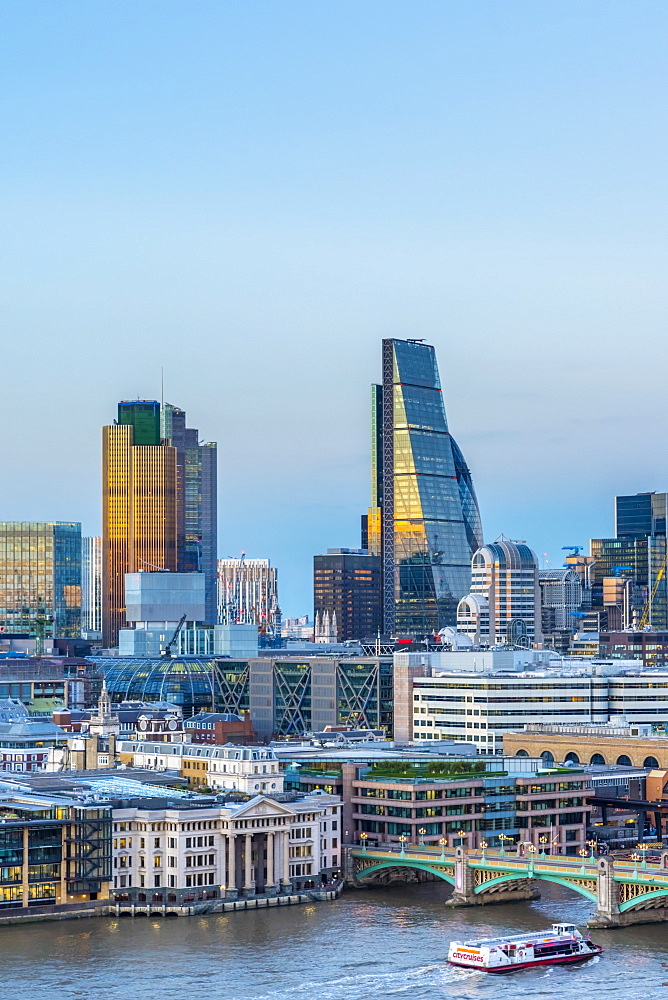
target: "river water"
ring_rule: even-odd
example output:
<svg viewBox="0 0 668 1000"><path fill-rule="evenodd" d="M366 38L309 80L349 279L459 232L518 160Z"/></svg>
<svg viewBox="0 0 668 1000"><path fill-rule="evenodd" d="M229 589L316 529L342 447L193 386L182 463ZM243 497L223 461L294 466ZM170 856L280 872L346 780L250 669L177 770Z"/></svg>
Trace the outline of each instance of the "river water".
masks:
<svg viewBox="0 0 668 1000"><path fill-rule="evenodd" d="M576 921L582 927L591 911L590 904L559 886L543 884L539 902L449 910L442 906L450 891L443 883L429 883L348 891L336 902L178 919L99 919L0 927L0 965L4 996L11 1000L207 1000L363 1000L447 998L451 1000L514 1000L522 997L591 1000L623 998L660 1000L668 995L668 923L591 934L605 949L604 955L580 966L526 970L500 977L449 967L444 960L450 939L513 933L545 927L554 920Z"/></svg>

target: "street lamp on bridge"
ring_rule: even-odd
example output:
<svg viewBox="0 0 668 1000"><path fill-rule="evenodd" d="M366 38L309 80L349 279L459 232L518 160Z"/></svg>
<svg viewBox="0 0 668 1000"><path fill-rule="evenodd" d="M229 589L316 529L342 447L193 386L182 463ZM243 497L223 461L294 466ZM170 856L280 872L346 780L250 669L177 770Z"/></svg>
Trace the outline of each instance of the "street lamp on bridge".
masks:
<svg viewBox="0 0 668 1000"><path fill-rule="evenodd" d="M441 837L439 840L439 844L441 847L441 855L440 860L445 862L445 849L447 846L447 837Z"/></svg>
<svg viewBox="0 0 668 1000"><path fill-rule="evenodd" d="M405 856L405 843L407 839L406 835L402 834L401 836L400 834L399 840L401 844L401 853L400 851L401 856Z"/></svg>
<svg viewBox="0 0 668 1000"><path fill-rule="evenodd" d="M426 828L423 827L419 828L418 833L420 837L420 846L424 848L424 837L426 833Z"/></svg>
<svg viewBox="0 0 668 1000"><path fill-rule="evenodd" d="M362 849L365 854L367 851L367 845L368 833L364 832L360 833L360 838L362 842Z"/></svg>

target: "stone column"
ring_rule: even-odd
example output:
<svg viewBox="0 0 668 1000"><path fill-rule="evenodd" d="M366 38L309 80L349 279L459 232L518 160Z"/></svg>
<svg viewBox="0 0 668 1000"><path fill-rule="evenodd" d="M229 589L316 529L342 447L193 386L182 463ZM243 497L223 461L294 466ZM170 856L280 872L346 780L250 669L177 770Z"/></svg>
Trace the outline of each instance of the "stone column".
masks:
<svg viewBox="0 0 668 1000"><path fill-rule="evenodd" d="M252 875L251 867L252 857L252 834L246 832L245 837L244 852L244 891L249 891L252 887L251 881Z"/></svg>
<svg viewBox="0 0 668 1000"><path fill-rule="evenodd" d="M266 890L271 891L275 889L276 881L274 866L274 840L275 834L272 832L268 832L266 836L267 866L267 879Z"/></svg>
<svg viewBox="0 0 668 1000"><path fill-rule="evenodd" d="M287 889L291 887L289 871L289 830L286 830L282 836L283 864L283 882Z"/></svg>

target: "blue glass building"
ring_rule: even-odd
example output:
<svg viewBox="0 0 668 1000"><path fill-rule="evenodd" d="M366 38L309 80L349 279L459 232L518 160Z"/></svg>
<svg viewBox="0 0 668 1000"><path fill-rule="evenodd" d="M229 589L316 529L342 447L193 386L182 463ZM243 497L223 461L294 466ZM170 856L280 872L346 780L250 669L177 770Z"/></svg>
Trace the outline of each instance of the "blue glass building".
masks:
<svg viewBox="0 0 668 1000"><path fill-rule="evenodd" d="M82 574L81 525L77 522L0 522L0 624L6 632L23 632L38 636L79 637L81 632L81 594Z"/></svg>
<svg viewBox="0 0 668 1000"><path fill-rule="evenodd" d="M382 556L383 590L383 625L385 633L429 631L456 624L457 602L469 591L471 558L482 543L481 521L472 478L460 450L449 433L434 347L416 340L383 340L383 384L372 389L372 502L367 523L369 551Z"/></svg>

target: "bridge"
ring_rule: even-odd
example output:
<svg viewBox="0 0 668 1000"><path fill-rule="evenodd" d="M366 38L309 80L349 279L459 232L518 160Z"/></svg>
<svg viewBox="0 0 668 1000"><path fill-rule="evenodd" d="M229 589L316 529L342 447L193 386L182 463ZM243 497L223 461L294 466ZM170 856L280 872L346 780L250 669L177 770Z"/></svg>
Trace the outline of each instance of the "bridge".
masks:
<svg viewBox="0 0 668 1000"><path fill-rule="evenodd" d="M447 848L411 845L382 844L374 847L348 847L348 881L358 885L372 885L376 875L389 869L410 869L429 873L453 886L453 895L445 905L464 906L503 903L536 898L536 881L552 882L570 888L596 905L589 927L617 927L640 923L668 921L668 851L664 852L658 865L642 861L623 861L589 855L583 858L548 854L544 851L524 856L503 850Z"/></svg>

